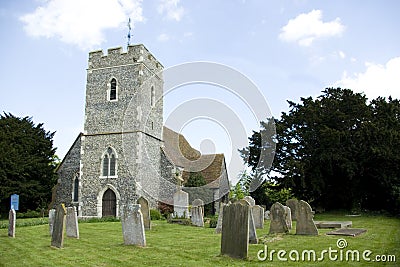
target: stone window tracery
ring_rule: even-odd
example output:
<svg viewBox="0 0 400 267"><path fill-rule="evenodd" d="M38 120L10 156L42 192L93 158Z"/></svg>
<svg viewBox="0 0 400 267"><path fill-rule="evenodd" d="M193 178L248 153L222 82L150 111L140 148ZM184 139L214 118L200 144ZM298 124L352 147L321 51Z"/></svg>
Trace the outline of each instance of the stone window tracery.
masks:
<svg viewBox="0 0 400 267"><path fill-rule="evenodd" d="M102 175L100 176L105 177L116 177L117 175L117 156L115 150L110 147L109 146L104 154L103 152L102 161L102 167L101 169Z"/></svg>

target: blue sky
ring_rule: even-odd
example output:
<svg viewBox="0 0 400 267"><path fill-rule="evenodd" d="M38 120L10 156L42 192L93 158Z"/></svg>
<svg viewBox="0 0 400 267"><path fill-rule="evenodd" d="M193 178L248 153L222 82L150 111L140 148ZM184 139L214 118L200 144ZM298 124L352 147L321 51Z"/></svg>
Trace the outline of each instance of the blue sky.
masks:
<svg viewBox="0 0 400 267"><path fill-rule="evenodd" d="M278 117L282 111L288 111L287 100L299 101L300 97L317 96L327 86L340 86L363 92L370 98L390 95L400 99L400 47L399 20L400 2L395 0L377 1L368 0L352 1L316 1L306 0L284 1L239 0L227 1L190 1L168 0L141 1L133 0L30 0L9 1L1 0L0 4L1 64L0 78L2 82L0 104L0 110L19 116L32 116L35 123L42 122L47 130L57 132L54 139L58 156L63 157L79 132L83 131L85 89L88 51L127 45L127 17L132 19L132 44L143 43L166 68L187 62L198 61L214 62L226 65L245 75L256 84L268 103L273 116ZM237 148L229 139L230 134L211 121L194 120L181 130L193 146L206 152L225 152L229 161ZM225 104L236 114L242 117L243 127L248 134L257 126L257 122L246 119L246 111L242 104L214 86L198 86L189 86L175 95L165 99L166 117L187 98L208 97Z"/></svg>

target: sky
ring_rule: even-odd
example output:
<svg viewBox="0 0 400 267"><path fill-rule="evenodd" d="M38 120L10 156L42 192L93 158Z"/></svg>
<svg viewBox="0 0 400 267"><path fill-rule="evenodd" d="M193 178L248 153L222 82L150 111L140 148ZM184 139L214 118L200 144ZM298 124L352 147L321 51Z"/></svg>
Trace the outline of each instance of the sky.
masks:
<svg viewBox="0 0 400 267"><path fill-rule="evenodd" d="M364 93L370 100L379 96L400 98L400 35L398 30L400 2L396 0L375 1L371 0L349 0L327 1L298 0L266 1L259 0L203 1L159 0L150 1L128 0L0 0L0 59L0 75L1 85L0 111L22 117L29 116L36 123L44 123L45 130L56 131L54 142L59 157L63 158L77 136L83 130L87 60L89 51L127 46L128 18L131 18L131 44L144 44L167 70L188 62L208 62L220 64L248 78L258 89L263 101L268 104L264 114L253 116L258 104L244 101L253 91L242 91L241 95L235 94L225 88L209 83L183 86L164 96L164 121L168 122L185 105L193 106L202 99L208 99L210 106L206 116L197 108L195 114L175 130L183 133L193 147L205 153L224 152L226 157L231 181L235 181L240 163L237 149L246 145L247 139L253 129L257 131L259 115L263 120L270 116L279 117L282 112L288 112L287 99L298 103L301 97L317 97L325 87L341 87ZM238 121L232 122L220 121L218 115L225 107ZM235 132L245 132L240 141L234 141Z"/></svg>

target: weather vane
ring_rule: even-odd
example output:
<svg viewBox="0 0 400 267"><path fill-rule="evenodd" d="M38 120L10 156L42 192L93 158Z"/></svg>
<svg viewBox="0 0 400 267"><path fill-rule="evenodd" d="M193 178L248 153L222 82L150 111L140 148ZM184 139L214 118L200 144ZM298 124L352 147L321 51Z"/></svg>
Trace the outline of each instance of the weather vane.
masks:
<svg viewBox="0 0 400 267"><path fill-rule="evenodd" d="M127 26L128 26L128 30L127 39L128 39L127 43L128 47L130 45L131 31L131 19L129 18Z"/></svg>

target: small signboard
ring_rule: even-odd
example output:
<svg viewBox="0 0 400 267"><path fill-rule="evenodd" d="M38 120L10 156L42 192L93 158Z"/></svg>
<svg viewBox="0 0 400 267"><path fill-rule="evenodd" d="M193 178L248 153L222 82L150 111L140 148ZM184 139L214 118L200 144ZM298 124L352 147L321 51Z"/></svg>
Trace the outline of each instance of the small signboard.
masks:
<svg viewBox="0 0 400 267"><path fill-rule="evenodd" d="M13 209L17 211L18 209L19 211L19 195L15 194L14 194L12 195L11 196L11 209Z"/></svg>

